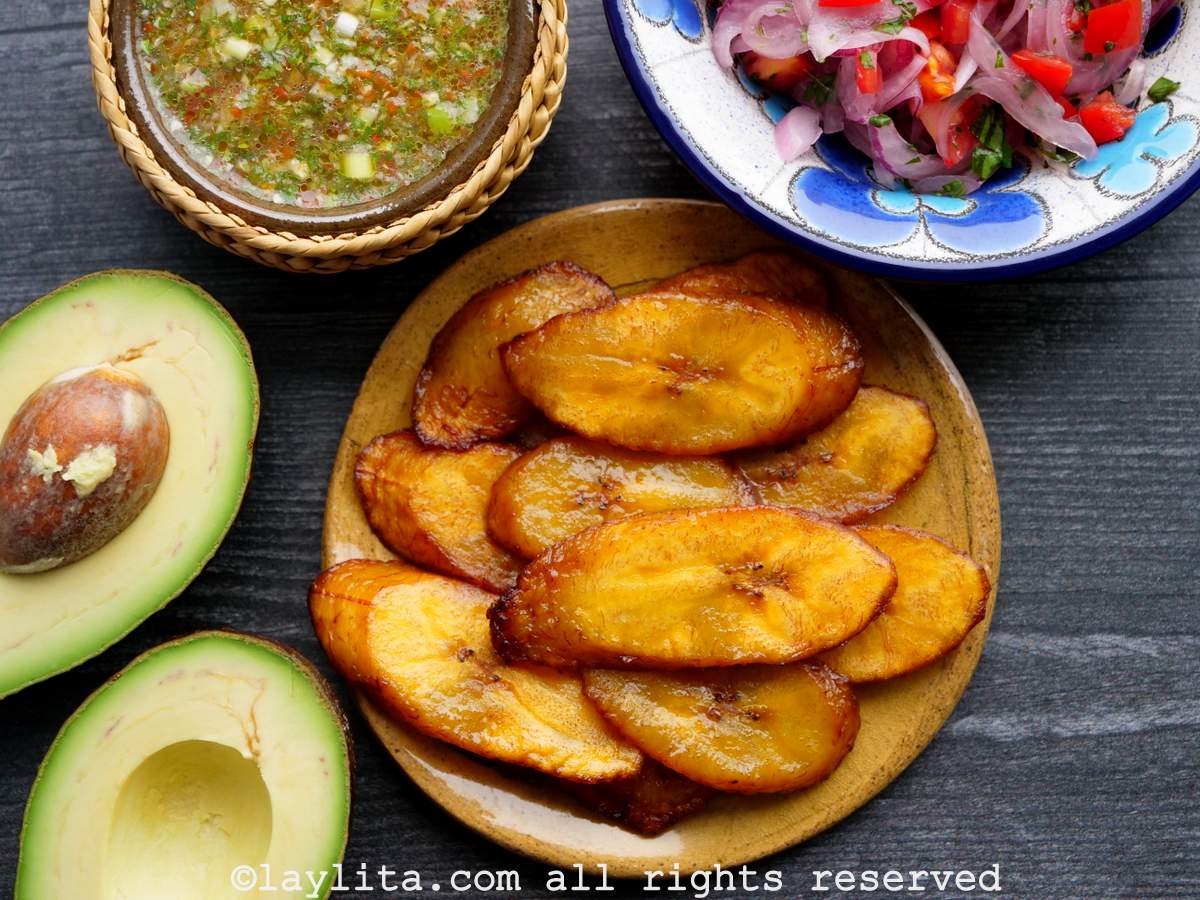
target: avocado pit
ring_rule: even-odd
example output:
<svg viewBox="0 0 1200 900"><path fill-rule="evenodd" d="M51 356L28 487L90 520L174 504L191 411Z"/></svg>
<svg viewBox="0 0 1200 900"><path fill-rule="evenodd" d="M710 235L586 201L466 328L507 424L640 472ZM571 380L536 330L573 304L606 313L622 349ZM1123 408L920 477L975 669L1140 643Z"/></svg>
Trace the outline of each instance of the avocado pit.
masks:
<svg viewBox="0 0 1200 900"><path fill-rule="evenodd" d="M170 443L169 425L161 402L139 376L107 363L63 372L34 391L16 412L0 443L0 573L27 574L50 570L76 561L98 550L126 529L152 498L165 470Z"/></svg>

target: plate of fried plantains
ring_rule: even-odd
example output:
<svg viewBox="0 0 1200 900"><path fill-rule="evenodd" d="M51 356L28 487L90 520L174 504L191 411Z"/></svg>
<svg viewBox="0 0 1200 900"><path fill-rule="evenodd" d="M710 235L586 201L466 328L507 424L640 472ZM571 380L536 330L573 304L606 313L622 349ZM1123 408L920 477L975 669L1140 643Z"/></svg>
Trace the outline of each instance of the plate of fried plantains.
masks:
<svg viewBox="0 0 1200 900"><path fill-rule="evenodd" d="M744 863L805 840L855 811L896 777L932 739L961 696L983 649L998 576L1001 528L995 480L984 430L966 387L936 339L908 306L881 282L801 257L714 203L635 199L567 210L521 226L466 255L416 297L387 338L364 381L343 434L329 489L321 572L308 598L314 627L332 663L354 688L368 724L412 779L455 818L503 845L560 867L578 864L626 877L677 864L683 872Z"/></svg>

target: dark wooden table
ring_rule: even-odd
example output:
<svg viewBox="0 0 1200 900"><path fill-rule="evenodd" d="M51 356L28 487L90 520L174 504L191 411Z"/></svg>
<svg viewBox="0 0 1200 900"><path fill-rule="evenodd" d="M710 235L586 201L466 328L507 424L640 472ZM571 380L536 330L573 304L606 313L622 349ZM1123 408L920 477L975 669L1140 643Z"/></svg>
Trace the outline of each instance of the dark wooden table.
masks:
<svg viewBox="0 0 1200 900"><path fill-rule="evenodd" d="M1098 258L1030 280L985 286L900 286L942 339L970 385L990 434L1004 512L1004 558L995 623L981 664L955 715L923 755L873 802L819 838L754 867L784 872L785 896L808 895L814 869L981 869L999 862L1005 895L1025 898L1200 897L1200 547L1200 202L1197 198L1151 230ZM305 613L305 590L317 570L325 484L344 418L374 351L411 296L465 251L530 218L574 205L624 196L705 196L648 125L617 64L597 0L577 0L572 10L570 76L564 108L529 170L483 219L415 259L381 270L318 280L272 272L209 247L156 207L119 160L94 108L86 55L84 0L3 0L0 11L0 318L78 275L109 267L163 268L198 282L228 306L252 340L265 400L254 477L240 519L214 561L185 594L106 654L0 703L0 893L11 890L24 802L38 763L64 719L93 689L137 654L171 636L218 625L284 640L326 667ZM524 897L546 897L544 868L512 856L459 826L414 788L353 714L358 759L356 804L346 864L415 869L445 886L454 869L517 868ZM622 885L611 896L641 896L638 886Z"/></svg>

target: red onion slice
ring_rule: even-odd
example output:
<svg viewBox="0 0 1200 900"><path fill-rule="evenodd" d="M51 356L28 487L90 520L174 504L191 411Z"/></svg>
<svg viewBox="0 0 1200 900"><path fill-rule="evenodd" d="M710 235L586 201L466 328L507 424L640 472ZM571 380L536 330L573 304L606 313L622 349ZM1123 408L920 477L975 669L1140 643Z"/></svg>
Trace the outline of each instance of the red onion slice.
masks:
<svg viewBox="0 0 1200 900"><path fill-rule="evenodd" d="M1154 0L1151 10L1150 17L1151 26L1156 23L1170 10L1179 4L1179 0Z"/></svg>
<svg viewBox="0 0 1200 900"><path fill-rule="evenodd" d="M764 3L760 1L760 5L749 13L740 34L741 38L752 51L763 57L781 59L793 57L808 50L807 30L794 3L789 0L770 0Z"/></svg>
<svg viewBox="0 0 1200 900"><path fill-rule="evenodd" d="M893 123L882 126L870 126L869 133L872 151L871 155L876 161L877 173L881 167L894 176L910 181L946 174L947 168L941 157L933 154L924 154L902 137Z"/></svg>
<svg viewBox="0 0 1200 900"><path fill-rule="evenodd" d="M1020 24L1028 13L1030 8L1030 0L1014 0L1013 6L1008 16L993 32L997 41L1001 41ZM1037 0L1040 4L1041 0Z"/></svg>
<svg viewBox="0 0 1200 900"><path fill-rule="evenodd" d="M822 134L820 113L808 106L798 106L788 112L777 124L774 131L774 138L777 151L782 159L789 162L798 158L810 149Z"/></svg>
<svg viewBox="0 0 1200 900"><path fill-rule="evenodd" d="M1141 96L1146 85L1146 60L1139 58L1132 62L1126 74L1116 87L1115 98L1118 103L1129 105L1135 103Z"/></svg>
<svg viewBox="0 0 1200 900"><path fill-rule="evenodd" d="M726 0L720 7L712 30L712 51L719 64L726 69L733 69L734 61L731 46L735 39L743 40L742 33L750 16L761 4L761 0Z"/></svg>

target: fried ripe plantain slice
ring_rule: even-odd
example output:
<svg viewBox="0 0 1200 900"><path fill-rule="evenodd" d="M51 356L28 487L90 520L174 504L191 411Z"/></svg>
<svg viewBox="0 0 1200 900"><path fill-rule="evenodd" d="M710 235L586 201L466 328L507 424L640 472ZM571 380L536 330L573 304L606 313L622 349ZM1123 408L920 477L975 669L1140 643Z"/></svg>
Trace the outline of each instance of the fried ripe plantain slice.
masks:
<svg viewBox="0 0 1200 900"><path fill-rule="evenodd" d="M564 783L568 793L583 805L635 832L648 836L661 834L684 816L701 809L715 792L710 788L690 780L647 758L641 771L633 777L596 784Z"/></svg>
<svg viewBox="0 0 1200 900"><path fill-rule="evenodd" d="M823 308L828 304L828 291L819 271L785 251L770 250L753 252L732 261L701 265L684 271L661 281L653 286L654 291L675 291L692 295L724 296L742 294L760 294L780 299L800 302L814 307Z"/></svg>
<svg viewBox="0 0 1200 900"><path fill-rule="evenodd" d="M597 276L567 261L550 262L479 292L454 314L437 335L416 383L413 414L415 429L425 443L461 449L478 441L506 436L531 415L534 408L512 388L502 369L498 348L517 335L536 328L554 316L612 302L614 292Z"/></svg>
<svg viewBox="0 0 1200 900"><path fill-rule="evenodd" d="M782 307L792 325L801 333L806 335L813 375L814 389L806 414L797 426L800 433L806 434L825 427L843 413L852 402L861 385L864 366L860 343L847 323L829 312L797 303L782 304L765 297L749 297L748 301L773 314L779 314Z"/></svg>
<svg viewBox="0 0 1200 900"><path fill-rule="evenodd" d="M853 745L859 726L858 702L845 680L820 663L807 662L789 666L753 666L730 669L671 672L592 670L583 674L586 694L620 732L652 758L692 780L718 790L741 793L783 792L809 787L830 775Z"/></svg>
<svg viewBox="0 0 1200 900"><path fill-rule="evenodd" d="M521 556L532 558L558 542L589 527L636 513L685 508L705 508L752 504L754 497L748 485L723 459L675 457L629 451L571 436L549 441L515 461L496 482L488 515L489 530L498 541Z"/></svg>
<svg viewBox="0 0 1200 900"><path fill-rule="evenodd" d="M493 596L473 586L419 570L401 562L351 560L323 572L311 587L309 605L316 632L332 663L344 676L365 690L392 714L423 733L492 759L525 766L564 779L587 782L630 777L640 770L642 754L618 738L583 695L580 678L541 667L508 667L496 657L489 640L486 613Z"/></svg>
<svg viewBox="0 0 1200 900"><path fill-rule="evenodd" d="M512 383L552 420L584 436L631 449L682 455L708 455L733 449L789 440L803 431L813 416L813 401L825 377L814 371L816 334L799 332L782 305L765 297L701 298L675 293L626 296L612 305L560 316L507 344L501 354Z"/></svg>
<svg viewBox="0 0 1200 900"><path fill-rule="evenodd" d="M821 657L831 668L857 683L883 680L907 674L951 652L984 617L991 586L984 568L934 535L896 526L860 526L856 530L863 538L894 561L898 578L897 590L881 614L859 634Z"/></svg>
<svg viewBox="0 0 1200 900"><path fill-rule="evenodd" d="M737 459L743 473L756 486L763 501L772 505L796 507L843 522L853 522L890 505L924 472L935 448L937 431L927 405L919 399L881 387L863 386L845 413L821 431L784 450L750 451Z"/></svg>
<svg viewBox="0 0 1200 900"><path fill-rule="evenodd" d="M595 527L557 544L524 568L518 584L491 609L493 640L504 659L533 661L560 667L576 665L633 668L673 668L792 662L832 648L862 630L886 603L896 585L892 562L847 528L794 511L760 506L643 514Z"/></svg>
<svg viewBox="0 0 1200 900"><path fill-rule="evenodd" d="M858 340L844 320L826 311L829 297L824 281L818 272L788 253L780 251L757 251L730 262L698 266L658 283L653 291L674 291L695 296L761 295L783 303L772 303L768 311L783 312L801 332L814 335L812 364L818 387L811 403L809 420L802 426L805 432L824 427L846 408L859 388L864 364Z"/></svg>
<svg viewBox="0 0 1200 900"><path fill-rule="evenodd" d="M496 443L479 444L463 452L423 446L414 433L406 430L376 437L360 452L355 469L355 481L368 521L384 543L393 551L416 563L499 592L512 586L520 569L520 561L490 539L486 524L487 508L495 481L520 454L514 447Z"/></svg>

